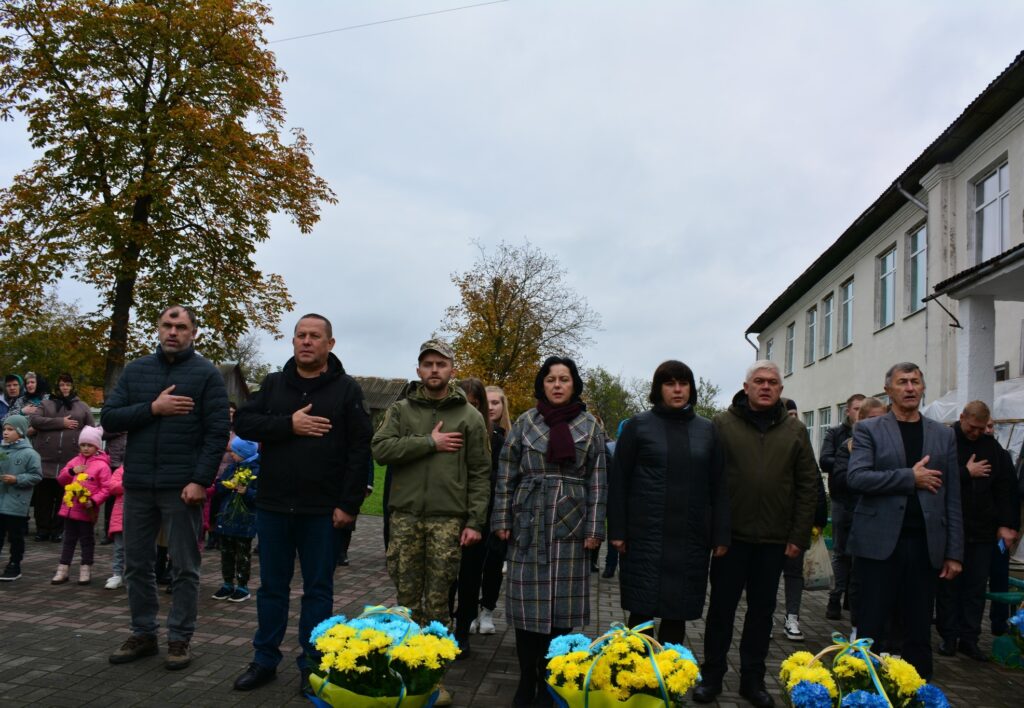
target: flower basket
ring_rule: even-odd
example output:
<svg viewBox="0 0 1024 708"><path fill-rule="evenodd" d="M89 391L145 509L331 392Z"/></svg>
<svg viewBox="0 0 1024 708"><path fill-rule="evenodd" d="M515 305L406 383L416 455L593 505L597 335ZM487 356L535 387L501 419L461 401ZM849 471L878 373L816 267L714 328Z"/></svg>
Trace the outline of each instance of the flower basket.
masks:
<svg viewBox="0 0 1024 708"><path fill-rule="evenodd" d="M436 689L449 665L459 653L458 646L445 627L436 621L423 628L411 620L409 610L403 607L367 606L359 616L351 620L339 615L324 621L312 631L311 642L322 657L320 664L310 674L310 684L314 691L310 699L315 705L351 708L420 708L433 705L438 693Z"/></svg>
<svg viewBox="0 0 1024 708"><path fill-rule="evenodd" d="M647 622L630 629L619 623L612 624L609 632L592 641L582 634L571 634L555 638L549 646L547 684L558 705L564 708L674 708L683 704L684 696L699 680L699 670L692 653L683 646L671 644L662 645L643 632L654 627L652 622Z"/></svg>
<svg viewBox="0 0 1024 708"><path fill-rule="evenodd" d="M835 632L832 636L833 644L814 655L807 651L796 652L783 662L779 676L785 690L786 703L793 708L949 708L948 701L940 689L922 679L912 665L898 657L885 654L879 655L869 651L873 640L866 638L849 641L841 634ZM822 659L834 653L830 667L824 665Z"/></svg>
<svg viewBox="0 0 1024 708"><path fill-rule="evenodd" d="M1019 607L1008 621L1009 632L1005 635L993 639L993 656L996 662L1003 666L1011 668L1024 668L1024 607Z"/></svg>

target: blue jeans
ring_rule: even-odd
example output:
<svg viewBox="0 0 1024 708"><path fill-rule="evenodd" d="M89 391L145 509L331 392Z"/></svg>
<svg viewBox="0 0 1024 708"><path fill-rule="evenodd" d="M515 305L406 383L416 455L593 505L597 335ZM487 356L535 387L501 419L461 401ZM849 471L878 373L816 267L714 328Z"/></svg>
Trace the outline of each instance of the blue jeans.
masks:
<svg viewBox="0 0 1024 708"><path fill-rule="evenodd" d="M162 527L166 530L169 556L173 559L171 603L167 619L168 641L190 640L196 624L201 558L198 542L202 524L202 506L187 505L181 499L181 489L127 489L124 496L125 583L131 616L131 630L133 634L155 635L159 626L157 620L159 605L155 570L157 537Z"/></svg>
<svg viewBox="0 0 1024 708"><path fill-rule="evenodd" d="M253 641L255 663L268 668L276 668L283 658L279 648L287 627L290 586L293 575L296 554L298 554L303 581L303 590L299 623L299 641L304 653L298 658L299 668L316 667L319 657L308 640L315 625L333 615L333 580L335 565L335 533L330 515L306 515L281 513L257 510L256 525L259 542L260 574L261 585L257 593L257 611L258 625Z"/></svg>

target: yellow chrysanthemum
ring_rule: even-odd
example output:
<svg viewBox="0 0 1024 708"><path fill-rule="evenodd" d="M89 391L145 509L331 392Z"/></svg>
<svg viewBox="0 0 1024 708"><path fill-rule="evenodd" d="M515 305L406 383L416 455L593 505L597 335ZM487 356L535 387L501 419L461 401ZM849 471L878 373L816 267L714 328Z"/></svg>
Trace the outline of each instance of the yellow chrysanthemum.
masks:
<svg viewBox="0 0 1024 708"><path fill-rule="evenodd" d="M844 655L837 660L833 666L833 671L838 678L852 678L866 674L868 669L866 663L863 659L848 655Z"/></svg>
<svg viewBox="0 0 1024 708"><path fill-rule="evenodd" d="M926 683L911 664L897 657L885 656L883 660L883 669L891 681L896 685L900 697L911 697Z"/></svg>
<svg viewBox="0 0 1024 708"><path fill-rule="evenodd" d="M838 689L836 684L829 671L818 663L812 666L798 666L793 668L786 683L787 691L792 691L795 686L802 681L807 681L811 683L816 683L825 686L832 698L838 697Z"/></svg>
<svg viewBox="0 0 1024 708"><path fill-rule="evenodd" d="M809 652L803 651L799 651L791 655L782 662L779 677L783 683L788 683L789 678L795 668L808 666L815 656Z"/></svg>

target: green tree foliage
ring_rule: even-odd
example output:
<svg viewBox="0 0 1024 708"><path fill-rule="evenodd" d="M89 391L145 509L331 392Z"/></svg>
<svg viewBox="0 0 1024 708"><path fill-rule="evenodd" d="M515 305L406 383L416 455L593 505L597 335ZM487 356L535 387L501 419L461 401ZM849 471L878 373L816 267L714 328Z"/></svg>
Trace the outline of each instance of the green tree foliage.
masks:
<svg viewBox="0 0 1024 708"><path fill-rule="evenodd" d="M694 409L697 414L710 419L727 408L719 400L721 392L720 386L714 384L709 380L699 376L697 384L697 389L696 400L694 404Z"/></svg>
<svg viewBox="0 0 1024 708"><path fill-rule="evenodd" d="M566 270L556 260L528 242L518 246L502 241L492 253L478 243L479 256L473 267L464 273L452 273L452 280L460 292L460 303L448 308L440 329L451 337L456 356L456 367L460 376L475 376L488 385L500 385L505 391L513 416L534 405L533 381L542 360L550 355L577 356L580 349L591 341L587 333L600 326L600 318L565 281Z"/></svg>
<svg viewBox="0 0 1024 708"><path fill-rule="evenodd" d="M56 390L56 380L59 373L68 372L73 376L80 396L89 403L98 403L104 378L103 329L94 320L81 312L77 305L62 303L53 292L38 300L15 321L0 321L0 374L14 373L24 376L29 370L43 375L50 384L52 390Z"/></svg>
<svg viewBox="0 0 1024 708"><path fill-rule="evenodd" d="M606 435L611 438L615 438L619 422L642 412L645 408L623 380L621 376L612 374L602 367L598 366L585 372L584 377L584 398L590 412L600 417L604 423Z"/></svg>
<svg viewBox="0 0 1024 708"><path fill-rule="evenodd" d="M6 293L0 316L14 317L47 286L66 276L96 287L109 336L105 347L105 387L112 387L132 346L133 320L149 333L161 307L175 302L193 306L212 343L233 343L251 327L278 333L281 314L293 304L281 276L259 271L252 258L257 245L269 238L269 214L285 211L304 234L318 221L321 203L335 201L328 184L312 171L310 144L301 130L292 129L290 143L281 140L286 118L279 86L285 78L267 47L262 28L272 20L263 2L244 0L7 0L0 5L0 118L26 117L30 144L38 151L34 163L0 193L0 285Z"/></svg>

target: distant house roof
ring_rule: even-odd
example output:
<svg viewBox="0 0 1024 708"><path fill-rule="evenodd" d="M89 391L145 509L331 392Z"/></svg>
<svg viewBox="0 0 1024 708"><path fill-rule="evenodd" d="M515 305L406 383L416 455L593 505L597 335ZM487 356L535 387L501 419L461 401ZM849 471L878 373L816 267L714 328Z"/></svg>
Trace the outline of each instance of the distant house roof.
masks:
<svg viewBox="0 0 1024 708"><path fill-rule="evenodd" d="M800 276L790 284L746 330L746 334L762 332L799 300L812 287L848 256L889 218L908 202L900 191L900 187L913 194L921 188L920 179L936 165L951 161L979 137L1024 96L1024 52L1020 52L1005 70L982 91L950 126L945 129L885 190Z"/></svg>
<svg viewBox="0 0 1024 708"><path fill-rule="evenodd" d="M408 383L408 379L392 379L388 378L353 376L362 389L366 406L372 410L385 410L398 399L403 389Z"/></svg>
<svg viewBox="0 0 1024 708"><path fill-rule="evenodd" d="M222 364L216 364L217 368L225 382L228 392L229 399L234 400L236 404L241 404L248 400L252 393L245 379L244 373L240 364L236 363L224 363Z"/></svg>

